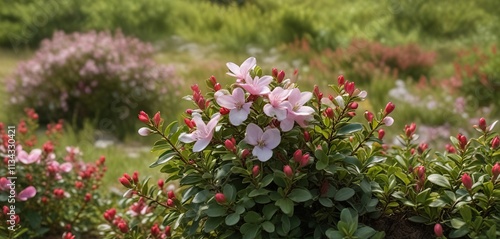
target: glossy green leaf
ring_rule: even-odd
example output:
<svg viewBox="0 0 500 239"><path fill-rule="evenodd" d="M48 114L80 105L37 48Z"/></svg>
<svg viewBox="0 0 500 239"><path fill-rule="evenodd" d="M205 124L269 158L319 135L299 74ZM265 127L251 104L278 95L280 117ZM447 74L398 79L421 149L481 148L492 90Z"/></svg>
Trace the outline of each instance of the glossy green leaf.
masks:
<svg viewBox="0 0 500 239"><path fill-rule="evenodd" d="M226 225L231 226L235 225L239 222L240 218L240 215L237 213L233 213L228 215L227 215L225 219L225 221Z"/></svg>
<svg viewBox="0 0 500 239"><path fill-rule="evenodd" d="M349 199L350 199L353 195L354 197L355 191L351 188L344 187L336 192L334 196L334 200L337 201L345 201Z"/></svg>
<svg viewBox="0 0 500 239"><path fill-rule="evenodd" d="M344 135L351 134L355 132L361 131L363 129L363 125L359 123L351 123L342 127L338 130L337 135Z"/></svg>
<svg viewBox="0 0 500 239"><path fill-rule="evenodd" d="M275 205L279 207L283 213L288 215L292 215L294 210L294 204L292 200L288 198L283 198L276 201Z"/></svg>
<svg viewBox="0 0 500 239"><path fill-rule="evenodd" d="M304 202L309 200L313 198L312 197L311 193L307 190L306 189L296 188L297 189L293 189L288 195L288 198L295 202Z"/></svg>
<svg viewBox="0 0 500 239"><path fill-rule="evenodd" d="M428 176L427 179L433 183L442 187L451 188L451 185L447 178L442 175L438 174L432 174Z"/></svg>

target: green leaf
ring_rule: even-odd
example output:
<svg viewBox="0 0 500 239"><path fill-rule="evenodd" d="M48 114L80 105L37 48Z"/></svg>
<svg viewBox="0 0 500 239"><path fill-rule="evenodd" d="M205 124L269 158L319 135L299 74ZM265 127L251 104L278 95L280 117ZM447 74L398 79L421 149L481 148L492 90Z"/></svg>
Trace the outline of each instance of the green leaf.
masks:
<svg viewBox="0 0 500 239"><path fill-rule="evenodd" d="M262 219L261 215L254 211L250 211L246 213L244 217L245 222L249 223L253 223L256 224L260 223Z"/></svg>
<svg viewBox="0 0 500 239"><path fill-rule="evenodd" d="M154 152L163 150L170 149L170 145L168 144L166 140L162 139L157 141L156 141L154 145L151 150L151 152Z"/></svg>
<svg viewBox="0 0 500 239"><path fill-rule="evenodd" d="M243 239L253 239L257 238L257 234L259 233L260 229L260 225L255 224L251 223L245 223L240 227L240 231L243 235Z"/></svg>
<svg viewBox="0 0 500 239"><path fill-rule="evenodd" d="M209 193L209 191L208 190L204 190L199 192L194 196L194 197L192 201L194 203L198 203L205 202L207 200Z"/></svg>
<svg viewBox="0 0 500 239"><path fill-rule="evenodd" d="M469 229L466 224L459 229L457 230L452 230L452 231L449 235L450 238L460 238L466 235L471 231Z"/></svg>
<svg viewBox="0 0 500 239"><path fill-rule="evenodd" d="M248 195L248 197L254 197L262 195L267 195L270 191L266 189L262 188L258 188L260 189L255 189L251 191Z"/></svg>
<svg viewBox="0 0 500 239"><path fill-rule="evenodd" d="M344 135L351 134L355 132L360 131L363 129L363 125L359 123L353 123L346 125L342 127L338 130L337 135Z"/></svg>
<svg viewBox="0 0 500 239"><path fill-rule="evenodd" d="M206 211L205 209L205 214L210 217L216 217L225 216L227 212L226 208L218 205L216 204L212 205L210 205L210 206Z"/></svg>
<svg viewBox="0 0 500 239"><path fill-rule="evenodd" d="M168 150L166 151L160 155L156 162L153 163L148 167L152 168L156 167L160 165L164 164L177 156L177 153L174 151Z"/></svg>
<svg viewBox="0 0 500 239"><path fill-rule="evenodd" d="M206 220L204 228L204 232L209 233L213 231L224 221L224 217L210 217Z"/></svg>
<svg viewBox="0 0 500 239"><path fill-rule="evenodd" d="M321 170L325 169L328 165L329 160L328 159L328 155L327 157L326 153L322 150L319 149L315 151L315 156L318 160L318 162L316 164L316 168L317 170Z"/></svg>
<svg viewBox="0 0 500 239"><path fill-rule="evenodd" d="M278 209L279 208L274 205L270 204L266 204L262 210L264 217L267 220L271 220L271 219L275 213Z"/></svg>
<svg viewBox="0 0 500 239"><path fill-rule="evenodd" d="M282 227L281 227L284 233L287 234L290 232L291 227L290 222L290 218L286 215L282 215L281 219Z"/></svg>
<svg viewBox="0 0 500 239"><path fill-rule="evenodd" d="M460 214L464 220L466 222L470 223L472 220L472 213L470 207L467 205L465 205L461 207L459 211L460 211Z"/></svg>
<svg viewBox="0 0 500 239"><path fill-rule="evenodd" d="M264 230L265 231L269 233L273 233L275 231L275 227L274 224L269 221L264 221L261 225L261 226Z"/></svg>
<svg viewBox="0 0 500 239"><path fill-rule="evenodd" d="M442 175L438 174L430 174L427 179L433 183L437 185L442 187L451 188L451 185L447 178Z"/></svg>
<svg viewBox="0 0 500 239"><path fill-rule="evenodd" d="M297 189L293 189L288 195L288 198L295 202L304 202L309 200L313 198L312 197L311 193L307 190L306 189L296 188Z"/></svg>
<svg viewBox="0 0 500 239"><path fill-rule="evenodd" d="M451 224L453 228L458 229L465 225L466 224L462 219L458 218L452 218L450 221Z"/></svg>
<svg viewBox="0 0 500 239"><path fill-rule="evenodd" d="M231 226L235 225L239 222L240 218L240 215L237 213L233 213L228 215L227 215L225 219L225 221L226 225Z"/></svg>
<svg viewBox="0 0 500 239"><path fill-rule="evenodd" d="M203 180L202 177L196 174L192 174L194 175L188 175L184 177L180 180L180 184L184 186L185 185L192 185L201 182Z"/></svg>
<svg viewBox="0 0 500 239"><path fill-rule="evenodd" d="M424 223L429 222L429 219L427 218L425 218L421 216L414 216L410 217L407 219L413 222L420 223Z"/></svg>
<svg viewBox="0 0 500 239"><path fill-rule="evenodd" d="M344 234L343 234L339 231L335 230L331 228L327 230L325 234L326 234L326 236L330 239L335 239L344 238Z"/></svg>
<svg viewBox="0 0 500 239"><path fill-rule="evenodd" d="M189 200L189 199L199 191L199 188L195 187L191 187L187 189L183 194L181 202L182 204Z"/></svg>
<svg viewBox="0 0 500 239"><path fill-rule="evenodd" d="M320 204L324 206L325 207L332 207L334 205L331 199L329 198L320 197L319 200Z"/></svg>
<svg viewBox="0 0 500 239"><path fill-rule="evenodd" d="M292 215L294 210L294 205L292 200L288 198L283 198L278 200L277 200L275 204L276 206L280 207L281 211L286 214L288 215Z"/></svg>
<svg viewBox="0 0 500 239"><path fill-rule="evenodd" d="M368 238L375 234L376 232L373 228L366 226L364 227L360 227L362 228L357 229L354 235L358 237L359 238Z"/></svg>
<svg viewBox="0 0 500 239"><path fill-rule="evenodd" d="M226 184L223 188L223 193L230 202L234 201L236 198L236 188L232 185L230 184Z"/></svg>
<svg viewBox="0 0 500 239"><path fill-rule="evenodd" d="M352 188L344 187L336 192L334 196L334 200L337 201L345 201L351 198L355 193L355 192Z"/></svg>
<svg viewBox="0 0 500 239"><path fill-rule="evenodd" d="M357 223L357 216L355 213L354 216L348 208L344 208L341 212L340 217L341 221L342 221L348 224Z"/></svg>

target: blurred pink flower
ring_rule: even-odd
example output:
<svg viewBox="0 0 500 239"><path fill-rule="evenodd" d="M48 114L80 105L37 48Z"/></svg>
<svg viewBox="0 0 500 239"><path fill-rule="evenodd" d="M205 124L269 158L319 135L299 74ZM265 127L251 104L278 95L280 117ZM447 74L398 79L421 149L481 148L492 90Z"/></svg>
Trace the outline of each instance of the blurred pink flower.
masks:
<svg viewBox="0 0 500 239"><path fill-rule="evenodd" d="M253 69L256 65L256 60L254 57L250 57L247 59L239 66L232 62L228 62L226 65L229 69L231 71L226 74L237 78L237 82L242 82L240 81L245 80L251 69Z"/></svg>
<svg viewBox="0 0 500 239"><path fill-rule="evenodd" d="M24 151L20 151L18 154L18 160L24 164L31 164L39 161L42 154L42 150L40 149L33 149L29 154L26 152Z"/></svg>
<svg viewBox="0 0 500 239"><path fill-rule="evenodd" d="M0 179L0 191L6 191L10 190L9 184L10 185L11 183L12 182L5 177L3 177L1 178Z"/></svg>
<svg viewBox="0 0 500 239"><path fill-rule="evenodd" d="M29 186L23 190L16 196L18 200L23 201L25 201L35 196L37 192L36 188L32 186Z"/></svg>

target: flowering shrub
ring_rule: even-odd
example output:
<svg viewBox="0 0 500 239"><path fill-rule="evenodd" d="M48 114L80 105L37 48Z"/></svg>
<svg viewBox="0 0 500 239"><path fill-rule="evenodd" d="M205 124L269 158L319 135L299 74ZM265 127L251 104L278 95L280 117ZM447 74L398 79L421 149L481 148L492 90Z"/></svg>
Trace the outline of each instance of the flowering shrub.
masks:
<svg viewBox="0 0 500 239"><path fill-rule="evenodd" d="M461 92L468 96L468 100L478 106L492 106L496 107L500 106L498 99L497 101L496 93L500 88L500 77L498 73L497 67L500 62L500 55L498 54L496 46L492 46L490 49L482 50L475 48L469 51L464 51L459 53L459 59L455 64L455 76L461 83L460 87Z"/></svg>
<svg viewBox="0 0 500 239"><path fill-rule="evenodd" d="M66 152L60 152L56 149L61 147L59 140L63 133L63 123L49 124L46 131L47 141L39 146L35 132L37 126L38 114L32 109L25 110L29 118L21 120L15 129L0 122L0 154L2 158L0 173L0 204L2 208L0 228L0 238L44 238L51 235L60 235L64 233L65 239L70 239L79 234L92 235L92 230L98 221L99 203L99 195L97 190L106 169L104 157L100 157L95 163L84 163L81 159L81 152L75 147L66 147Z"/></svg>
<svg viewBox="0 0 500 239"><path fill-rule="evenodd" d="M137 178L124 175L119 181L130 190L124 194L138 204L155 205L157 215L164 216L163 224L172 238L190 237L209 238L252 238L269 237L298 238L341 237L380 238L384 235L363 223L378 215L378 201L372 193L370 179L365 176L369 169L384 160L382 152L381 141L385 133L380 127L393 125L394 119L388 115L394 110L394 104L388 103L385 109L377 113L365 112L368 124L350 123L360 102L366 97L366 92L356 88L354 83L340 76L337 84L331 86L336 96L324 96L317 86L313 92L300 91L290 79L285 79L285 73L274 68L271 75L263 75L262 69L256 65L256 59L251 57L239 66L228 62L229 75L236 78L235 83L223 89L214 76L207 81L213 91L203 95L198 85L192 86L193 94L185 98L194 102L195 109L187 109L183 127L174 123L165 126L159 112L151 118L144 112L139 113L139 119L147 125L138 131L142 135L158 134L161 138L152 149L159 154L159 159L150 166L162 166L161 171L168 174L166 181L179 180L179 188L174 193L158 190ZM137 234L141 227L129 222L128 234L118 234L124 236ZM112 227L119 227L120 222L110 216Z"/></svg>
<svg viewBox="0 0 500 239"><path fill-rule="evenodd" d="M62 32L56 32L52 39L43 41L40 48L32 59L21 63L11 78L6 81L6 88L11 96L10 101L13 107L26 106L33 106L39 112L41 122L62 118L80 123L85 119L100 120L98 127L111 123L118 125L129 126L133 123L128 116L139 108L152 109L154 103L164 100L179 82L172 67L158 65L153 59L153 47L134 38L124 36L121 32L117 32L113 35L108 32L92 32L85 33L74 33L68 35Z"/></svg>
<svg viewBox="0 0 500 239"><path fill-rule="evenodd" d="M434 63L436 56L434 52L427 52L412 44L394 47L386 46L380 43L363 40L353 40L349 46L345 48L338 48L333 51L329 49L324 50L320 56L310 60L310 65L316 69L332 72L332 70L337 72L341 71L358 82L370 82L375 71L383 72L390 75L403 78L410 77L417 81L422 76L428 76Z"/></svg>

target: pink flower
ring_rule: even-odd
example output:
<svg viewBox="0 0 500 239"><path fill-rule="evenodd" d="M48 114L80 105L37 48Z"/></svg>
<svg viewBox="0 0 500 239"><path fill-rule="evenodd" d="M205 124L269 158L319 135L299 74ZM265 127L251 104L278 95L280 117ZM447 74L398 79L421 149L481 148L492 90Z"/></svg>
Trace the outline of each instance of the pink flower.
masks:
<svg viewBox="0 0 500 239"><path fill-rule="evenodd" d="M150 135L153 131L147 127L142 127L138 130L138 134L142 136L146 136Z"/></svg>
<svg viewBox="0 0 500 239"><path fill-rule="evenodd" d="M18 200L23 201L25 201L35 196L37 192L36 188L32 186L29 186L23 190L16 196Z"/></svg>
<svg viewBox="0 0 500 239"><path fill-rule="evenodd" d="M0 191L6 191L10 190L10 187L9 187L11 183L12 182L5 177L1 177L3 178L0 178Z"/></svg>
<svg viewBox="0 0 500 239"><path fill-rule="evenodd" d="M37 162L39 162L42 152L42 150L40 149L33 149L28 156L28 153L24 151L20 151L18 155L18 160L24 164L31 164Z"/></svg>
<svg viewBox="0 0 500 239"><path fill-rule="evenodd" d="M303 105L308 102L312 97L312 92L301 92L296 88L291 90L290 94L288 97L288 101L292 107L288 110L287 117L281 121L280 126L283 131L286 132L292 129L295 121L302 127L306 127L305 121L309 121L313 118L312 114L314 113L314 109L308 106Z"/></svg>
<svg viewBox="0 0 500 239"><path fill-rule="evenodd" d="M245 83L239 84L239 86L240 86L252 95L262 95L269 94L270 92L269 84L272 82L273 78L270 76L266 76L260 77L256 76L252 79L251 75L247 75L245 79Z"/></svg>
<svg viewBox="0 0 500 239"><path fill-rule="evenodd" d="M392 117L388 116L387 116L382 120L383 122L386 126L390 126L394 123L394 119Z"/></svg>
<svg viewBox="0 0 500 239"><path fill-rule="evenodd" d="M291 92L280 87L276 87L268 96L269 100L268 104L264 105L263 110L266 115L271 117L276 116L277 120L280 121L284 120L287 116L287 110L292 108L292 107L290 103L291 102L285 101L287 99Z"/></svg>
<svg viewBox="0 0 500 239"><path fill-rule="evenodd" d="M236 77L238 82L242 82L241 81L246 79L246 78L249 74L250 70L254 68L256 65L256 60L254 57L250 57L247 59L239 66L234 63L230 62L226 63L226 65L229 69L231 71L226 74L230 76Z"/></svg>
<svg viewBox="0 0 500 239"><path fill-rule="evenodd" d="M229 115L229 120L233 125L237 126L244 122L247 118L250 112L250 108L253 102L246 102L244 92L241 88L237 88L233 90L232 95L222 95L218 96L216 100L219 105L225 108L230 110Z"/></svg>
<svg viewBox="0 0 500 239"><path fill-rule="evenodd" d="M202 119L200 114L193 113L193 120L196 126L196 130L190 134L182 133L179 137L180 142L189 143L196 141L193 147L193 152L199 152L206 148L210 142L213 136L214 130L220 118L220 114L217 113L213 115L210 121L206 124Z"/></svg>
<svg viewBox="0 0 500 239"><path fill-rule="evenodd" d="M280 144L281 138L279 129L273 128L268 129L264 132L260 127L253 123L250 123L246 129L246 134L244 140L248 144L255 146L252 152L254 156L258 157L259 160L263 162L268 161L272 157L273 153L272 149L276 148Z"/></svg>

